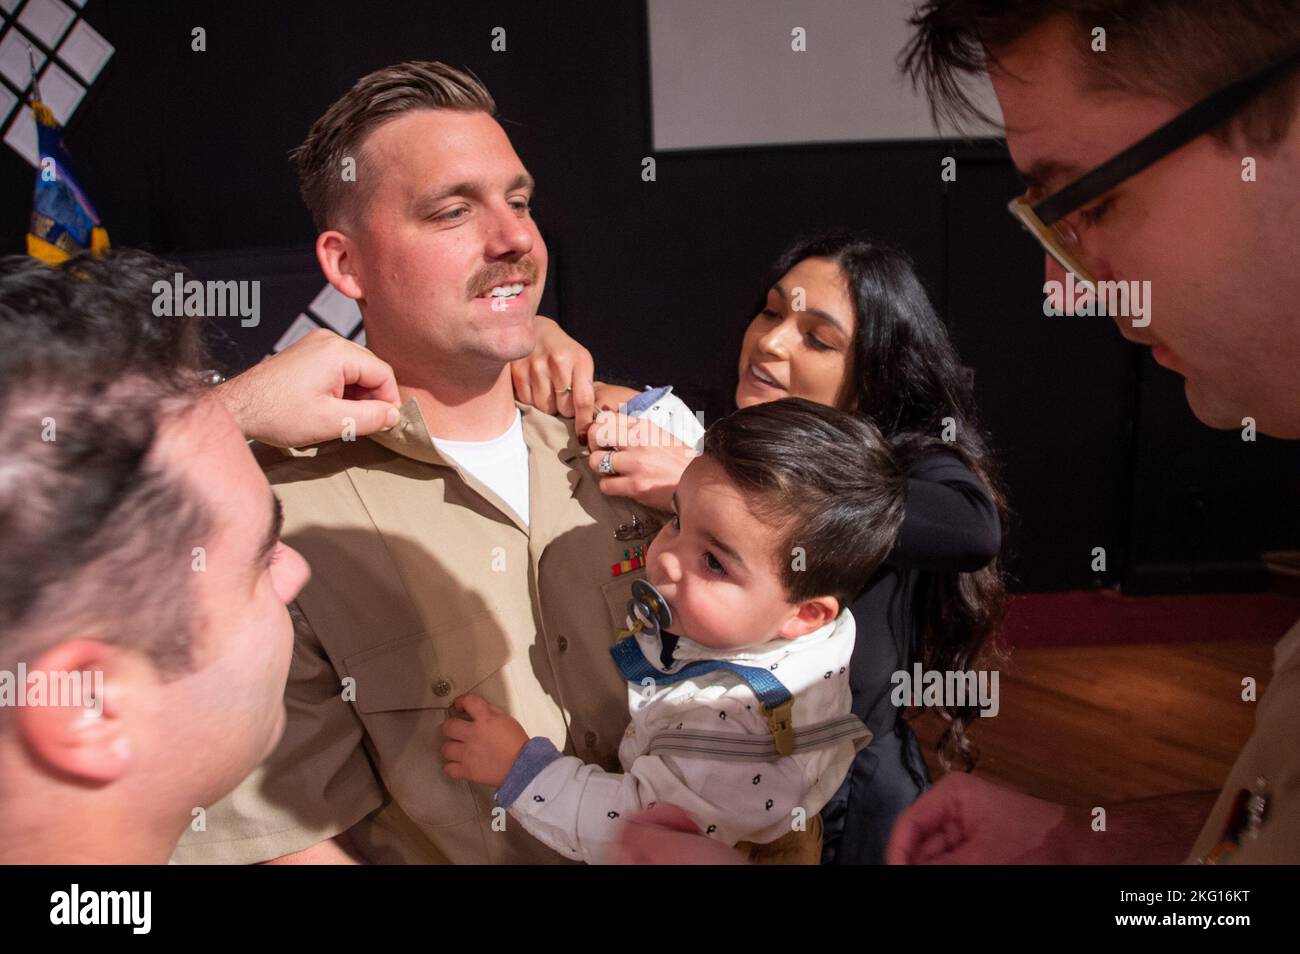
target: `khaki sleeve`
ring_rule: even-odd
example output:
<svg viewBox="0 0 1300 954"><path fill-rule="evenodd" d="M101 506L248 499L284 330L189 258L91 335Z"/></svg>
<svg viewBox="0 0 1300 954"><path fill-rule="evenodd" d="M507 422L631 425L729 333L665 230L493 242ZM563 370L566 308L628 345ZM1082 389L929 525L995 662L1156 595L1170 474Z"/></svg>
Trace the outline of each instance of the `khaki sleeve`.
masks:
<svg viewBox="0 0 1300 954"><path fill-rule="evenodd" d="M342 682L306 619L295 605L291 610L295 624L295 643L285 697L287 719L283 738L272 755L226 797L206 810L204 830L196 831L192 822L172 857L172 863L247 864L265 861L309 848L345 831L383 805L386 795L363 745L363 728L352 706L342 698Z"/></svg>

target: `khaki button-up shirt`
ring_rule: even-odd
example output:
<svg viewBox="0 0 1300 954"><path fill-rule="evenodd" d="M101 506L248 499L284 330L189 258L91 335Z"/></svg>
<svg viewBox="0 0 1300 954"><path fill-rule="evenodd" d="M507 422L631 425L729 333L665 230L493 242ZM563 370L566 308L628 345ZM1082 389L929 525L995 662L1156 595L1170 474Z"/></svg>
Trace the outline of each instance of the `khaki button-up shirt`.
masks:
<svg viewBox="0 0 1300 954"><path fill-rule="evenodd" d="M618 746L627 723L626 687L608 652L623 624L632 584L645 570L612 574L628 548L645 543L663 521L633 503L601 494L570 422L521 406L524 439L529 453L530 524L525 527L504 500L435 449L415 402L409 401L396 428L368 439L333 442L289 456L277 453L265 470L285 510L285 540L307 558L314 575L294 607L296 641L286 694L287 727L278 749L236 791L206 812L204 831L187 831L173 861L251 863L305 849L344 831L372 862L555 863L564 859L535 840L493 803L491 787L448 779L439 753L452 699L471 690L515 716L531 736L545 736L566 753L616 771ZM635 535L614 536L637 517Z"/></svg>
<svg viewBox="0 0 1300 954"><path fill-rule="evenodd" d="M1275 646L1272 679L1257 705L1256 726L1231 771L1188 860L1195 863L1220 844L1240 791L1261 785L1265 800L1263 818L1254 837L1243 838L1239 848L1224 860L1233 863L1258 864L1300 864L1300 621Z"/></svg>

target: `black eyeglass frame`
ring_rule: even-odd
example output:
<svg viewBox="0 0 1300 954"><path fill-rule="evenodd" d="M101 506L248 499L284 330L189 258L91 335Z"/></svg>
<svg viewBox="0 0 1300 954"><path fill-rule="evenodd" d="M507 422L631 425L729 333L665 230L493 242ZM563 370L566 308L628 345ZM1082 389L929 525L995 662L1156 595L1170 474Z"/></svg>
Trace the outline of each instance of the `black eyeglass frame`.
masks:
<svg viewBox="0 0 1300 954"><path fill-rule="evenodd" d="M1086 281L1093 283L1067 241L1053 230L1053 226L1075 211L1231 117L1256 95L1300 64L1300 48L1263 69L1220 89L1193 105L1142 139L1049 196L1030 205L1028 193L1011 201L1009 210L1067 270L1073 271Z"/></svg>

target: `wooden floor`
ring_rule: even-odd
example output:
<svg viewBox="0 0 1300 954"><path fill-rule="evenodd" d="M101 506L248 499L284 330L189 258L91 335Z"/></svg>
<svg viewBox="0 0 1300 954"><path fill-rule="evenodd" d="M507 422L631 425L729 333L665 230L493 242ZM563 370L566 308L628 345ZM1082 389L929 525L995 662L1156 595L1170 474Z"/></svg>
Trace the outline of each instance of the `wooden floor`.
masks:
<svg viewBox="0 0 1300 954"><path fill-rule="evenodd" d="M1239 640L1180 644L1043 648L1015 650L999 677L1000 712L996 717L977 719L970 735L982 752L976 773L988 779L1052 801L1081 805L1185 791L1218 789L1253 726L1255 705L1241 700L1243 676L1254 676L1261 696L1272 668L1272 641ZM943 722L930 712L914 720L934 779L943 774L932 752Z"/></svg>

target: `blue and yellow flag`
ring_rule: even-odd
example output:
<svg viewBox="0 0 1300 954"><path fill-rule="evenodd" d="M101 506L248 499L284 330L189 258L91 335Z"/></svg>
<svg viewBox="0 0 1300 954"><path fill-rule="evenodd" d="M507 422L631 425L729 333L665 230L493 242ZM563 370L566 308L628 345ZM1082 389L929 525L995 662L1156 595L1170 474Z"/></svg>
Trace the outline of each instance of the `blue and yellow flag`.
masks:
<svg viewBox="0 0 1300 954"><path fill-rule="evenodd" d="M35 187L31 224L27 237L28 254L51 265L60 263L79 251L90 249L99 254L109 247L108 235L94 209L69 170L60 140L61 128L49 107L34 98L31 104L36 120L40 160Z"/></svg>

